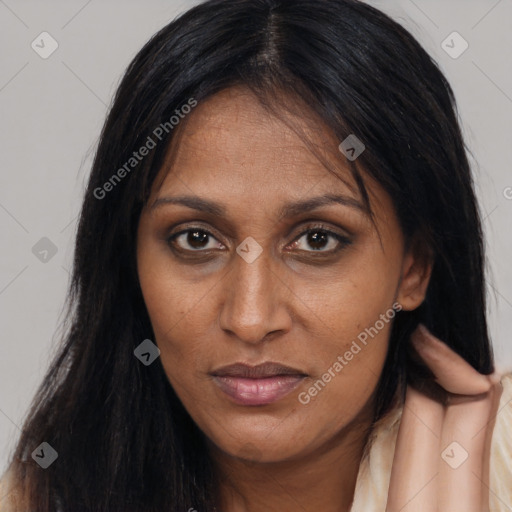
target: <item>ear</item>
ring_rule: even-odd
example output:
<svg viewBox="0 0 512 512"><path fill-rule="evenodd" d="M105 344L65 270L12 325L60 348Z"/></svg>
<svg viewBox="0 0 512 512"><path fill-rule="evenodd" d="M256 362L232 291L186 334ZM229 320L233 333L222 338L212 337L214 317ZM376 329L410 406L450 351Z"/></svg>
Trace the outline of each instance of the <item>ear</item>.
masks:
<svg viewBox="0 0 512 512"><path fill-rule="evenodd" d="M404 255L399 286L396 301L401 304L404 310L413 310L417 308L421 305L425 298L432 271L434 260L433 253L426 243L417 237L414 236L406 248Z"/></svg>

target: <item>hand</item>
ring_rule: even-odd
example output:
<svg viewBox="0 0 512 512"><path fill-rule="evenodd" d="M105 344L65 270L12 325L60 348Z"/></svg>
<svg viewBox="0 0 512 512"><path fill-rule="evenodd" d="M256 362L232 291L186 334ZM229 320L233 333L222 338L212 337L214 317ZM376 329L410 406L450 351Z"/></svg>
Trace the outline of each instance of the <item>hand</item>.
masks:
<svg viewBox="0 0 512 512"><path fill-rule="evenodd" d="M502 390L499 374L483 375L421 325L412 334L411 340L419 355L434 374L444 396L444 400L434 399L408 385L395 451L391 474L386 512L489 512L489 468L491 440Z"/></svg>

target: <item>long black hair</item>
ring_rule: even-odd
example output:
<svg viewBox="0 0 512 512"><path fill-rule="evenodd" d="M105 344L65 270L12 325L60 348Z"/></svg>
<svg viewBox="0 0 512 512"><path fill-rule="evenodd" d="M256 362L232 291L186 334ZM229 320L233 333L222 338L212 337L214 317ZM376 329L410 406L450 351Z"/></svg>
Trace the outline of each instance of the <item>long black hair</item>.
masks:
<svg viewBox="0 0 512 512"><path fill-rule="evenodd" d="M228 87L242 84L252 89L265 104L279 107L279 98L294 98L316 114L342 142L351 133L364 142L366 150L349 166L367 206L371 207L362 177L363 172L377 181L391 197L407 240L420 239L435 261L425 301L416 310L397 312L391 334L389 352L377 389L375 421L384 416L419 369L414 365L407 338L420 321L482 373L493 372L493 359L487 331L481 222L453 92L437 65L408 31L377 9L355 0L209 0L190 9L156 33L130 63L115 96L101 134L79 220L63 342L32 404L9 469L25 510L109 512L213 511L217 481L205 439L173 391L159 360L146 367L132 353L144 339L155 339L137 278L135 250L137 222L175 132L176 119L183 128L192 106ZM43 470L30 455L44 441L58 452L58 460ZM147 156L131 160L142 146L150 147Z"/></svg>

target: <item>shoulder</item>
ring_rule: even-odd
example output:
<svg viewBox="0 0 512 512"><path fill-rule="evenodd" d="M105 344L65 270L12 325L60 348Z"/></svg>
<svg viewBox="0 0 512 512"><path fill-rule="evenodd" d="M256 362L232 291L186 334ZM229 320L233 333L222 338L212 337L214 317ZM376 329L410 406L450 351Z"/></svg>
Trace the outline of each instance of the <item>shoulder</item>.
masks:
<svg viewBox="0 0 512 512"><path fill-rule="evenodd" d="M493 432L491 444L490 485L490 512L499 512L512 509L512 373L507 373L502 377L501 382L503 390Z"/></svg>
<svg viewBox="0 0 512 512"><path fill-rule="evenodd" d="M16 498L17 492L14 488L12 479L10 471L6 471L0 478L0 511L5 512L17 512L17 502Z"/></svg>
<svg viewBox="0 0 512 512"><path fill-rule="evenodd" d="M0 477L0 512L27 512L28 507L24 500L16 481L13 475L14 473L11 465Z"/></svg>

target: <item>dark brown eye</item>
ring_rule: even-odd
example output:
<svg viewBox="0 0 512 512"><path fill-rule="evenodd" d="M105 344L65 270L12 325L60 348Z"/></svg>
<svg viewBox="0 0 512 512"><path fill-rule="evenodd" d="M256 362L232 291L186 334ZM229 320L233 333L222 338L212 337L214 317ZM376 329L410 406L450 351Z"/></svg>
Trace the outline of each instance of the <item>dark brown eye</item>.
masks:
<svg viewBox="0 0 512 512"><path fill-rule="evenodd" d="M313 231L315 232L310 232L306 235L306 239L309 246L316 250L323 249L328 243L330 235L323 231Z"/></svg>
<svg viewBox="0 0 512 512"><path fill-rule="evenodd" d="M181 249L195 251L207 250L216 248L220 245L218 240L216 244L212 242L216 240L212 234L202 229L192 228L180 232L173 235L169 238L169 242L178 245Z"/></svg>
<svg viewBox="0 0 512 512"><path fill-rule="evenodd" d="M343 247L351 243L351 241L346 237L326 229L320 228L310 228L292 243L292 248L308 252L322 252L326 253L330 252L334 252ZM300 241L303 239L305 240L301 245Z"/></svg>

